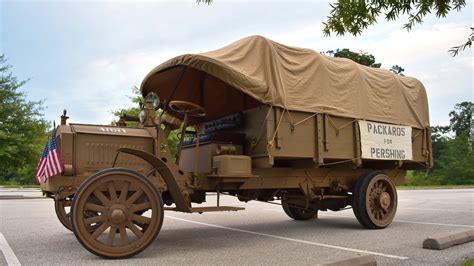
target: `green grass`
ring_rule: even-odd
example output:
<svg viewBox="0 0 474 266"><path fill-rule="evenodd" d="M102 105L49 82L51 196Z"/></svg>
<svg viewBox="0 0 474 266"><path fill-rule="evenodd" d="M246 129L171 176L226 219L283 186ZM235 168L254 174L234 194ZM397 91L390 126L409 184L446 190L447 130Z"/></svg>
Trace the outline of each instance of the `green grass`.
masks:
<svg viewBox="0 0 474 266"><path fill-rule="evenodd" d="M14 180L5 181L0 178L0 187L5 188L39 188L39 185L33 184L21 184L18 182Z"/></svg>
<svg viewBox="0 0 474 266"><path fill-rule="evenodd" d="M462 264L464 266L474 266L474 258L472 258Z"/></svg>
<svg viewBox="0 0 474 266"><path fill-rule="evenodd" d="M0 177L0 187L7 188L39 188L39 185L35 184L35 182L33 178L27 182L21 182L21 180L12 179L8 180L3 179L5 178Z"/></svg>
<svg viewBox="0 0 474 266"><path fill-rule="evenodd" d="M38 185L26 185L10 184L0 184L0 188L40 188L40 186Z"/></svg>
<svg viewBox="0 0 474 266"><path fill-rule="evenodd" d="M413 190L432 189L461 189L474 188L474 185L427 185L419 186L409 185L406 185L402 186L397 186L397 189L400 190Z"/></svg>

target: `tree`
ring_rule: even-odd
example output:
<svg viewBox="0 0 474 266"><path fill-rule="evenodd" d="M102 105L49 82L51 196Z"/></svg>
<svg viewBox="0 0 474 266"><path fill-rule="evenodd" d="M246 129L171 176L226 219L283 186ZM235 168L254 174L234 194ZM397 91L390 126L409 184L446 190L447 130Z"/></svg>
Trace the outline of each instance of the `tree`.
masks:
<svg viewBox="0 0 474 266"><path fill-rule="evenodd" d="M112 111L113 114L118 117L123 114L138 115L141 110L139 104L144 102L144 98L141 94L140 89L136 86L131 87L132 95L128 98L136 105L133 107L119 109L121 110ZM174 157L175 157L177 150L177 144L179 140L178 137L179 130L175 130L170 133L167 140L169 149ZM127 127L133 127L138 124L135 122L127 122ZM111 122L114 125L118 122L115 120ZM162 112L158 109L158 113Z"/></svg>
<svg viewBox="0 0 474 266"><path fill-rule="evenodd" d="M34 179L33 175L43 148L48 138L47 130L48 126L43 117L43 107L41 102L28 101L24 92L19 91L19 88L24 85L27 81L20 81L10 72L11 66L7 64L7 61L4 55L0 55L0 162L0 181L13 180L21 184L34 183Z"/></svg>
<svg viewBox="0 0 474 266"><path fill-rule="evenodd" d="M469 136L471 132L472 128L471 128L474 124L472 118L472 113L474 109L474 105L473 102L463 102L455 105L454 110L449 113L450 119L450 128L456 135L456 137L465 136Z"/></svg>
<svg viewBox="0 0 474 266"><path fill-rule="evenodd" d="M402 67L398 65L395 65L393 66L388 70L395 74L402 76L404 76L403 72L404 72L405 69Z"/></svg>
<svg viewBox="0 0 474 266"><path fill-rule="evenodd" d="M442 184L474 184L474 168L472 167L474 164L474 151L469 143L468 136L462 135L448 141L445 146L441 151L440 156L437 161L438 165L437 169L434 171L434 175L438 175Z"/></svg>
<svg viewBox="0 0 474 266"><path fill-rule="evenodd" d="M139 89L136 85L131 88L132 92L132 96L128 97L135 106L128 108L123 108L118 110L112 111L112 115L113 113L117 118L121 116L122 114L126 114L138 116L140 112L140 103L143 103L144 99L141 94ZM137 122L127 122L127 126L129 127L133 127L137 125ZM115 120L110 124L115 125L119 121Z"/></svg>
<svg viewBox="0 0 474 266"><path fill-rule="evenodd" d="M450 127L448 126L432 126L431 129L432 151L432 155L434 159L434 165L432 169L430 170L433 171L439 168L438 160L441 156L442 152L447 146L448 143L450 139L449 137Z"/></svg>
<svg viewBox="0 0 474 266"><path fill-rule="evenodd" d="M466 43L462 44L461 45L452 47L449 51L452 55L453 57L457 55L458 55L459 52L463 51L467 48L472 46L472 42L474 41L474 27L471 27L471 31L472 31L467 40Z"/></svg>
<svg viewBox="0 0 474 266"><path fill-rule="evenodd" d="M380 68L381 67L381 63L375 63L375 57L371 54L364 52L359 52L359 53L348 50L350 49L345 48L343 49L337 49L336 52L335 52L331 50L327 51L326 53L335 57L343 58L347 58L352 60L360 64L367 66L376 68Z"/></svg>
<svg viewBox="0 0 474 266"><path fill-rule="evenodd" d="M361 34L363 30L376 23L379 16L384 13L386 21L396 20L401 15L408 15L408 21L404 24L403 29L411 30L415 24L420 24L426 15L433 13L439 18L444 17L449 13L453 11L459 11L466 6L466 0L437 0L411 1L407 0L399 1L394 1L374 0L370 1L360 0L338 0L335 4L331 4L331 10L327 20L324 24L323 32L327 37L332 33L336 33L336 35L342 35L349 33L355 36ZM474 36L471 32L466 43L451 48L450 52L454 56L467 47L471 47Z"/></svg>
<svg viewBox="0 0 474 266"><path fill-rule="evenodd" d="M367 66L376 68L380 68L382 64L380 63L376 63L376 59L373 55L366 52L354 52L348 49L349 48L345 48L343 49L336 49L336 53L332 50L328 50L328 51L321 53L323 54L331 56L350 59L360 64ZM403 76L404 69L400 66L396 65L393 65L389 71L393 72L395 74Z"/></svg>
<svg viewBox="0 0 474 266"><path fill-rule="evenodd" d="M432 154L434 161L434 166L430 171L420 172L415 172L407 177L407 184L414 185L432 185L455 184L474 184L474 168L471 166L474 165L474 152L470 125L472 120L472 114L473 102L463 102L455 105L454 110L450 112L450 126L435 126L431 127L432 135L431 134L432 144Z"/></svg>

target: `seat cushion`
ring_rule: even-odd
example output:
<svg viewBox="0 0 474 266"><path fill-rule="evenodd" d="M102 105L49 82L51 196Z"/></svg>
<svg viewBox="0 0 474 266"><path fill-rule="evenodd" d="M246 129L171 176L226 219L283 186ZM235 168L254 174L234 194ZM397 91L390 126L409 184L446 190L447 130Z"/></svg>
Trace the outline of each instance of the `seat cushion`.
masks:
<svg viewBox="0 0 474 266"><path fill-rule="evenodd" d="M199 139L200 143L201 144L211 142L225 143L229 143L241 145L244 145L245 139L245 134L241 133L234 132L228 131L220 131L218 132L217 132L206 134L201 135ZM195 146L197 142L197 138L188 138L190 139L185 139L183 142L183 147L190 147Z"/></svg>
<svg viewBox="0 0 474 266"><path fill-rule="evenodd" d="M213 133L218 131L237 128L243 125L243 117L242 113L238 112L218 119L206 122L201 125L204 130L204 133L207 134Z"/></svg>

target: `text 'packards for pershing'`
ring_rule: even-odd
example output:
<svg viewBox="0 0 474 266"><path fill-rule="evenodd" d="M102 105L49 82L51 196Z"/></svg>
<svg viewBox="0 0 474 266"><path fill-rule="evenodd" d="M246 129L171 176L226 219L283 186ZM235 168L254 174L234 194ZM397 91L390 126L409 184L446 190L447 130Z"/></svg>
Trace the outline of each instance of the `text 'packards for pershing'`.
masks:
<svg viewBox="0 0 474 266"><path fill-rule="evenodd" d="M411 135L412 129L408 126L403 126L386 124L366 121L358 121L359 125L361 138L361 157L367 159L396 160L412 160L412 148Z"/></svg>

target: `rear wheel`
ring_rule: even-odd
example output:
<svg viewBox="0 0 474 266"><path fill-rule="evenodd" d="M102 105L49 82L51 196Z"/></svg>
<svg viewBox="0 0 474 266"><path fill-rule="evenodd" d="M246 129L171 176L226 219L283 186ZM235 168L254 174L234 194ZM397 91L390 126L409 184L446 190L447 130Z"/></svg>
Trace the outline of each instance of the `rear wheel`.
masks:
<svg viewBox="0 0 474 266"><path fill-rule="evenodd" d="M372 172L358 180L354 189L352 203L354 213L360 224L369 229L381 229L387 227L392 222L397 210L397 193L394 184L388 176L380 172Z"/></svg>
<svg viewBox="0 0 474 266"><path fill-rule="evenodd" d="M294 205L288 202L288 201L284 196L282 199L282 206L285 213L291 218L295 220L308 220L317 218L318 210L316 209L308 208L304 208Z"/></svg>
<svg viewBox="0 0 474 266"><path fill-rule="evenodd" d="M73 200L71 212L71 220L74 233L79 242L89 251L99 256L107 258L123 258L135 255L142 251L155 239L161 228L164 215L163 203L160 192L156 188L145 176L135 171L124 168L111 168L99 172L87 178L80 187Z"/></svg>

